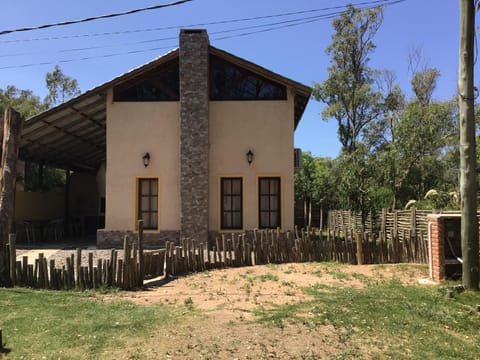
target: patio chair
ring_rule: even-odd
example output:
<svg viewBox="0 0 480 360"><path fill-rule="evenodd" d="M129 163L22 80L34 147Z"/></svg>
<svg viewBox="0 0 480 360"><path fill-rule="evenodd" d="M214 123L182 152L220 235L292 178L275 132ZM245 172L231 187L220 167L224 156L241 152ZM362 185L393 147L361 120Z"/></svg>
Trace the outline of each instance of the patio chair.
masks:
<svg viewBox="0 0 480 360"><path fill-rule="evenodd" d="M43 235L43 239L46 241L53 240L56 242L61 241L63 240L64 230L64 224L63 219L56 219L51 221L50 221L44 226Z"/></svg>

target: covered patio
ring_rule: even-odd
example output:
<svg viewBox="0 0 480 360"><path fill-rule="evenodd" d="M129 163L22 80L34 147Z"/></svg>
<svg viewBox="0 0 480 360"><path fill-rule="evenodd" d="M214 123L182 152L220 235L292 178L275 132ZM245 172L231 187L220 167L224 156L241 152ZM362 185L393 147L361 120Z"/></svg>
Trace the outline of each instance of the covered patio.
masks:
<svg viewBox="0 0 480 360"><path fill-rule="evenodd" d="M106 93L101 86L85 93L76 98L25 121L22 132L17 169L17 184L15 198L15 224L18 243L30 246L38 246L62 244L88 243L94 244L96 240L96 229L104 227L105 201L106 124ZM35 181L40 185L49 180L44 178L45 167L54 168L64 179L63 187L54 191L36 190L25 188L26 180L25 165L35 163L38 170Z"/></svg>

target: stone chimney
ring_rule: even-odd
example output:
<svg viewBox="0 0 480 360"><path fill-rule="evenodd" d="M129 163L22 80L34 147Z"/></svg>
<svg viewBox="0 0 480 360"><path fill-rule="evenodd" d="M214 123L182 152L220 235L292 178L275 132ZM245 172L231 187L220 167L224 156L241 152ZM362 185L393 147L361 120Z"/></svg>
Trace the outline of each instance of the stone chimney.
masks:
<svg viewBox="0 0 480 360"><path fill-rule="evenodd" d="M181 238L190 238L200 242L206 242L208 238L209 212L209 127L209 40L206 30L188 29L180 30L179 63L180 87L180 185L181 207Z"/></svg>

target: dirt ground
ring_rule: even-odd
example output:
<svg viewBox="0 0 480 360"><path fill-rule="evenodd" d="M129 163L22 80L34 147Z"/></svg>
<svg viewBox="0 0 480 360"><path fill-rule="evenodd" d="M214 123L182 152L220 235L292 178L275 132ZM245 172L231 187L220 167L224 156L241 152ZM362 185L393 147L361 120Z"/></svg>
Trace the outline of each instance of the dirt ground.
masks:
<svg viewBox="0 0 480 360"><path fill-rule="evenodd" d="M372 265L356 266L315 263L260 266L211 271L178 278L156 286L154 282L148 290L143 291L120 293L125 299L146 306L157 303L171 303L187 305L194 309L199 310L194 321L182 322L177 326L151 335L151 341L128 344L120 354L109 354L119 359L315 359L352 358L341 354L342 332L330 325L316 327L314 331L301 324L285 324L281 327L267 326L254 321L254 310L271 308L275 304L289 304L310 299L301 288L317 284L350 287L363 287L367 278L382 280L395 278L406 284L418 283L418 279L429 277L425 266L405 265Z"/></svg>

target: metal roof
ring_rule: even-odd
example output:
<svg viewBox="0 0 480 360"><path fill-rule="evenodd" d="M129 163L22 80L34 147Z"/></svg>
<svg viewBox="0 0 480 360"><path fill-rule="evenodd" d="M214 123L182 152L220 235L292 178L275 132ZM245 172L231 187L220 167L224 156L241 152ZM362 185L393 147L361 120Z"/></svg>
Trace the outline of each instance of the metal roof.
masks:
<svg viewBox="0 0 480 360"><path fill-rule="evenodd" d="M150 70L178 56L178 48L150 62L117 77L84 93L79 96L29 119L25 123L23 128L19 155L21 159L41 162L51 166L78 171L96 171L106 158L106 101L108 89L146 73ZM224 51L210 46L210 53L214 54L245 68L291 87L294 92L295 100L295 111L294 120L296 128L311 94L311 88L272 72L255 64Z"/></svg>

